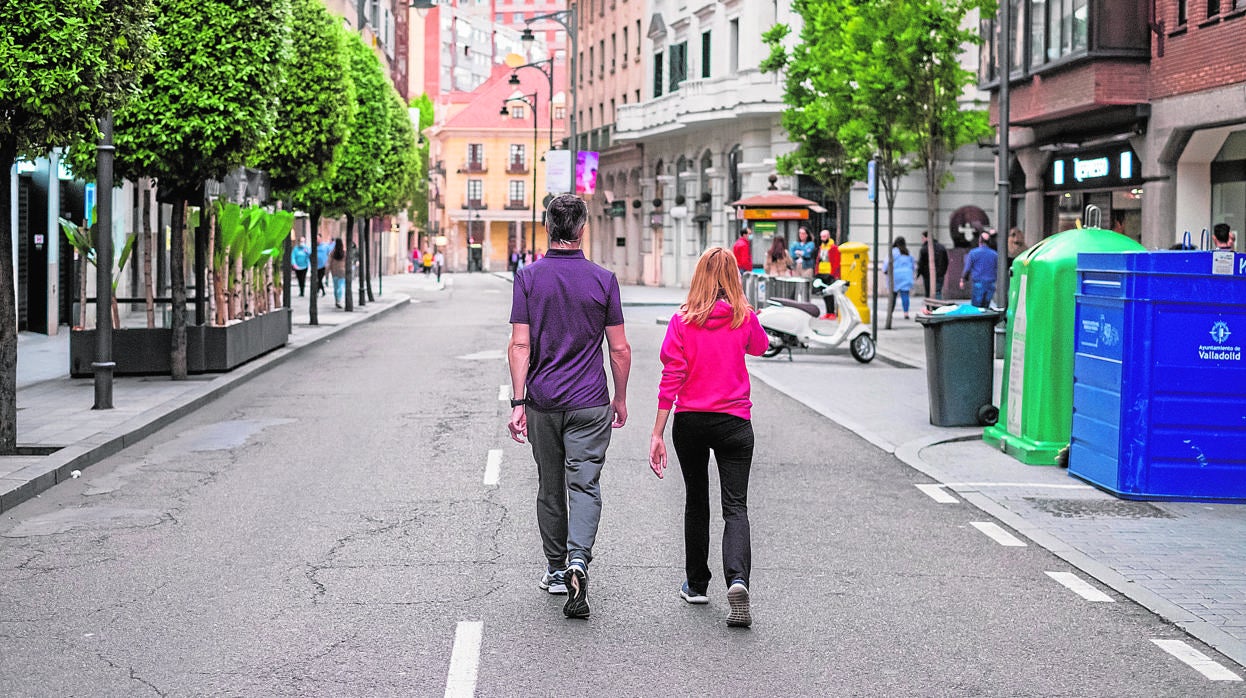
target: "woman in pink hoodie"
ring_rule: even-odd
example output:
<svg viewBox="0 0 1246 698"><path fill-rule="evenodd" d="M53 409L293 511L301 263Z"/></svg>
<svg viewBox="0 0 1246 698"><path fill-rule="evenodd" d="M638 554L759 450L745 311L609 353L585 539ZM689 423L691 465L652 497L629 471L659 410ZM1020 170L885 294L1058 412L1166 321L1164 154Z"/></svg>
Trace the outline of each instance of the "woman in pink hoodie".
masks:
<svg viewBox="0 0 1246 698"><path fill-rule="evenodd" d="M661 349L663 372L660 384L657 417L651 438L650 464L660 479L668 463L664 432L671 410L675 409L672 440L686 487L685 525L686 579L679 593L689 604L706 604L711 573L708 565L709 521L708 461L712 450L719 469L724 522L723 563L730 613L726 623L737 628L750 626L749 579L751 563L750 534L747 510L747 488L754 444L751 416L750 381L745 365L745 354L762 355L770 343L754 311L745 300L734 258L726 248L713 247L702 255L694 273L686 301L671 319Z"/></svg>

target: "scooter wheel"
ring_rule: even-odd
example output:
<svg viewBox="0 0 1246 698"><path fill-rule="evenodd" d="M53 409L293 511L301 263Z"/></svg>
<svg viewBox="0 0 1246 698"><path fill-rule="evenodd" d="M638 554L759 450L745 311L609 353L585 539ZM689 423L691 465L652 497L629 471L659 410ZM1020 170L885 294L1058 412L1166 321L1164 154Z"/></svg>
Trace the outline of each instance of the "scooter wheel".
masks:
<svg viewBox="0 0 1246 698"><path fill-rule="evenodd" d="M852 339L850 343L850 351L853 358L862 363L869 363L875 358L876 352L876 347L873 338L867 334L861 334Z"/></svg>
<svg viewBox="0 0 1246 698"><path fill-rule="evenodd" d="M762 353L762 357L767 358L771 358L782 352L786 345L786 340L781 336L776 333L768 331L767 334L771 342L769 348Z"/></svg>
<svg viewBox="0 0 1246 698"><path fill-rule="evenodd" d="M980 407L977 412L977 421L982 426L992 426L997 423L999 415L999 411L998 407L992 404L987 404Z"/></svg>

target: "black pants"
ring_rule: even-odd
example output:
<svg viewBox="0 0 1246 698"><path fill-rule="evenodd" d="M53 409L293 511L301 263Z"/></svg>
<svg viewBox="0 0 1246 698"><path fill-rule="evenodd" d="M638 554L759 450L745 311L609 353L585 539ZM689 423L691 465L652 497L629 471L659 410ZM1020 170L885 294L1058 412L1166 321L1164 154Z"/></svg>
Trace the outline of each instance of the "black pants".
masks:
<svg viewBox="0 0 1246 698"><path fill-rule="evenodd" d="M687 580L692 590L705 592L712 577L708 564L709 546L709 517L708 464L711 450L718 465L724 526L722 558L725 582L728 586L737 579L749 583L751 564L751 539L747 508L747 490L754 444L752 422L729 414L698 412L677 412L674 417L672 439L686 487L685 538Z"/></svg>
<svg viewBox="0 0 1246 698"><path fill-rule="evenodd" d="M299 296L304 296L307 273L306 267L301 269L294 269L299 285Z"/></svg>
<svg viewBox="0 0 1246 698"><path fill-rule="evenodd" d="M828 287L836 281L836 277L830 274L817 274L815 278L824 282L827 287L824 292L823 298L827 314L835 314L835 305L834 296Z"/></svg>
<svg viewBox="0 0 1246 698"><path fill-rule="evenodd" d="M318 292L322 295L325 295L325 285L324 281L327 269L325 267L317 268L316 274L317 286L317 290L312 292Z"/></svg>

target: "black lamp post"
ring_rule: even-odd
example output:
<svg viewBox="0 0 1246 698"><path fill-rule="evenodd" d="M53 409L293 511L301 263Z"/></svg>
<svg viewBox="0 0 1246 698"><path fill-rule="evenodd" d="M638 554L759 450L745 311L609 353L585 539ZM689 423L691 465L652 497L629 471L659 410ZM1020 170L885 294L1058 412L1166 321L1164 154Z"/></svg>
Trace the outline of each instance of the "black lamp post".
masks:
<svg viewBox="0 0 1246 698"><path fill-rule="evenodd" d="M112 286L111 281L113 261L112 227L113 164L115 149L112 141L113 133L113 118L110 112L99 120L102 138L97 148L98 225L96 239L97 284L96 301L96 355L93 363L95 400L93 409L113 409L113 376L115 364L112 358Z"/></svg>
<svg viewBox="0 0 1246 698"><path fill-rule="evenodd" d="M533 125L533 150L532 155L533 187L531 195L531 212L532 216L531 225L532 245L531 249L534 256L536 252L536 203L535 196L537 189L536 151L538 146L538 134L537 93L533 93L510 97L507 101L520 101L526 104L532 109ZM509 115L509 110L505 102L500 111L500 115L504 117ZM511 84L518 84L517 76L512 75ZM551 93L551 109L552 107L552 91Z"/></svg>
<svg viewBox="0 0 1246 698"><path fill-rule="evenodd" d="M553 134L554 112L553 108L554 88L553 63L552 59L539 60L515 67L508 84L517 88L521 83L516 71L527 68L536 69L546 77L548 83L550 107L549 116L549 145L550 149L554 148Z"/></svg>
<svg viewBox="0 0 1246 698"><path fill-rule="evenodd" d="M569 56L569 82L572 102L569 117L570 154L573 176L576 165L578 149L577 116L578 100L577 77L576 71L578 50L577 17L575 6L567 9L531 17L524 21L528 26L521 32L521 41L529 45L535 38L530 26L535 22L546 20L554 21L563 26L571 43L571 50ZM431 2L435 0L414 0L418 2ZM550 78L552 86L552 64Z"/></svg>

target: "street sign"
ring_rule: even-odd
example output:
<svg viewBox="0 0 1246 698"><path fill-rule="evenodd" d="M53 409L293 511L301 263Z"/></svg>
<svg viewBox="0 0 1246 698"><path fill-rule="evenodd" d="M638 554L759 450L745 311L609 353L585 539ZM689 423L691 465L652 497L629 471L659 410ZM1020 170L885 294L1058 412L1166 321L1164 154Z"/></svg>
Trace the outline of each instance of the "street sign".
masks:
<svg viewBox="0 0 1246 698"><path fill-rule="evenodd" d="M876 161L872 159L868 163L867 183L868 189L867 200L871 202L875 201L877 193L877 170Z"/></svg>

